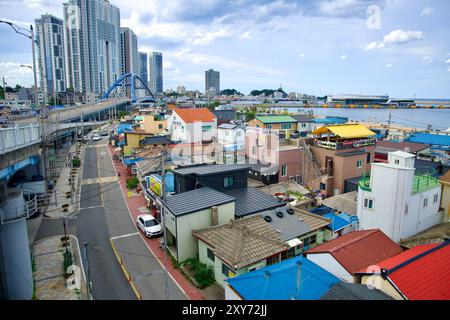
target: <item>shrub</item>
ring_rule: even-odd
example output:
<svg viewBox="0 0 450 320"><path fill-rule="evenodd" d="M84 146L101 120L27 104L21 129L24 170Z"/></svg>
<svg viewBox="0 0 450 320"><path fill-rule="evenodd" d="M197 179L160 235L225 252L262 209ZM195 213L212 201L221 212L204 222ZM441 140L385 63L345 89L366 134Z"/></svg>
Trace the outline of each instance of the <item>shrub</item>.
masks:
<svg viewBox="0 0 450 320"><path fill-rule="evenodd" d="M70 274L67 274L67 268L73 264L73 260L72 253L68 249L66 246L66 249L64 253L63 254L64 258L63 263L64 273L67 278Z"/></svg>
<svg viewBox="0 0 450 320"><path fill-rule="evenodd" d="M214 271L209 267L205 264L201 263L197 258L189 258L184 262L188 267L194 274L194 278L198 285L201 289L211 286L215 281Z"/></svg>
<svg viewBox="0 0 450 320"><path fill-rule="evenodd" d="M138 178L135 176L132 177L126 180L127 184L127 188L131 190L131 189L135 189L137 186L139 182Z"/></svg>
<svg viewBox="0 0 450 320"><path fill-rule="evenodd" d="M81 163L81 160L78 158L74 158L72 161L73 167L78 168L76 167L80 167Z"/></svg>

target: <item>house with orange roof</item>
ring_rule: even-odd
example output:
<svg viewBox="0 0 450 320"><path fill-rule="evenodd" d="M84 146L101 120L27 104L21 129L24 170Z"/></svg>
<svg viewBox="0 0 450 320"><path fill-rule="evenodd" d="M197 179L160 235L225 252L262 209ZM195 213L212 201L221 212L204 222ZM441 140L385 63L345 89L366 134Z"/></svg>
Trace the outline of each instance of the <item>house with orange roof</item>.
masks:
<svg viewBox="0 0 450 320"><path fill-rule="evenodd" d="M186 143L209 143L217 140L217 118L211 111L206 108L178 108L173 109L172 113L168 120L168 128L171 135L171 140L175 142Z"/></svg>
<svg viewBox="0 0 450 320"><path fill-rule="evenodd" d="M349 233L304 252L304 254L307 258L345 282L352 283L356 281L354 277L355 272L392 257L402 252L404 250L379 229L356 231Z"/></svg>
<svg viewBox="0 0 450 320"><path fill-rule="evenodd" d="M378 289L398 300L450 300L450 239L440 243L425 244L416 246L399 254L370 266L363 268L355 273L362 284Z"/></svg>

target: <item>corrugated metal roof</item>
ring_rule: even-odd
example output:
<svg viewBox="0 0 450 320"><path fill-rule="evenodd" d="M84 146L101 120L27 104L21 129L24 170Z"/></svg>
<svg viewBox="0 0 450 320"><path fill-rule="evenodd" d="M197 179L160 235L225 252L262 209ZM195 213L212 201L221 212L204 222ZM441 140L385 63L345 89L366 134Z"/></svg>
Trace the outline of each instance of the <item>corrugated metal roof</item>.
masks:
<svg viewBox="0 0 450 320"><path fill-rule="evenodd" d="M228 165L221 164L217 165L207 165L193 166L184 168L180 168L172 171L181 175L195 174L198 175L207 175L221 173L238 171L251 168L249 165L237 164L230 164Z"/></svg>
<svg viewBox="0 0 450 320"><path fill-rule="evenodd" d="M305 115L291 115L292 119L293 117L297 122L304 123L313 122L313 118L310 117Z"/></svg>
<svg viewBox="0 0 450 320"><path fill-rule="evenodd" d="M272 196L258 190L254 188L239 188L241 189L226 190L223 192L235 198L236 200L235 215L239 217L243 217L252 214L261 212L265 210L268 210L283 206L286 204L281 202L276 198Z"/></svg>
<svg viewBox="0 0 450 320"><path fill-rule="evenodd" d="M389 274L392 269L388 270L388 276L405 296L410 300L450 300L450 242L448 241L431 248L426 252L421 253L423 256L418 257L416 256L405 262L403 266L396 266L399 268Z"/></svg>
<svg viewBox="0 0 450 320"><path fill-rule="evenodd" d="M214 254L221 260L236 270L255 263L274 255L280 253L289 249L289 247L281 238L277 231L270 226L261 216L253 216L242 219L232 220L228 224L192 231L193 236L203 241L213 248Z"/></svg>
<svg viewBox="0 0 450 320"><path fill-rule="evenodd" d="M355 124L345 124L347 125L325 126L321 127L313 131L312 134L317 134L332 133L342 138L359 138L375 136L376 134L363 125Z"/></svg>
<svg viewBox="0 0 450 320"><path fill-rule="evenodd" d="M376 264L388 258L395 256L403 251L401 247L394 242L379 229L371 229L373 230L354 231L318 246L306 252L306 254L324 253L328 253L332 255L348 272L352 274L363 268Z"/></svg>
<svg viewBox="0 0 450 320"><path fill-rule="evenodd" d="M180 216L191 213L206 209L211 207L220 205L235 201L234 197L228 195L210 188L208 187L204 187L202 188L166 197L165 206L176 216Z"/></svg>
<svg viewBox="0 0 450 320"><path fill-rule="evenodd" d="M300 256L254 271L226 280L233 289L245 300L318 300L335 284L339 282L339 279L311 261L302 256Z"/></svg>
<svg viewBox="0 0 450 320"><path fill-rule="evenodd" d="M396 142L383 140L379 140L376 144L376 151L377 151L381 153L386 153L386 154L395 150L405 151L405 148L408 148L410 150L407 152L415 153L421 151L430 147L430 145L425 144L421 143L405 142Z"/></svg>
<svg viewBox="0 0 450 320"><path fill-rule="evenodd" d="M290 116L284 115L280 115L282 116L275 115L277 116L256 116L256 119L265 124L284 123L293 123L297 122L295 119Z"/></svg>
<svg viewBox="0 0 450 320"><path fill-rule="evenodd" d="M340 230L351 224L351 223L333 213L328 213L323 216L324 217L330 219L332 222L327 226L332 229L333 232Z"/></svg>
<svg viewBox="0 0 450 320"><path fill-rule="evenodd" d="M233 129L237 127L237 125L228 123L224 123L220 125L219 124L218 128L225 129Z"/></svg>
<svg viewBox="0 0 450 320"><path fill-rule="evenodd" d="M436 145L444 147L450 147L450 135L422 133L415 133L405 140L407 142L423 143L431 145Z"/></svg>

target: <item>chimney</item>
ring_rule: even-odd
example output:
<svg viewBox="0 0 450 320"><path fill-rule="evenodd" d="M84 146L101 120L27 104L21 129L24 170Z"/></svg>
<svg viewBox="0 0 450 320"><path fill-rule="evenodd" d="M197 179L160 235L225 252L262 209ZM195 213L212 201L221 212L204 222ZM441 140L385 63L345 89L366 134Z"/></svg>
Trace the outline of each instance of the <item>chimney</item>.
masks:
<svg viewBox="0 0 450 320"><path fill-rule="evenodd" d="M213 206L212 208L211 206L211 226L215 226L218 225L218 208L217 206Z"/></svg>

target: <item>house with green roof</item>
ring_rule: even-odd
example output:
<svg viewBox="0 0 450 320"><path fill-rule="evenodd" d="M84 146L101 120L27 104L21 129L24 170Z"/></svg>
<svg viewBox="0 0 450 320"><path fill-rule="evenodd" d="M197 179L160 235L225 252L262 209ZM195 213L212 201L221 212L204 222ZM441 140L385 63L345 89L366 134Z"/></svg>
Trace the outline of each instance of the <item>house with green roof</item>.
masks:
<svg viewBox="0 0 450 320"><path fill-rule="evenodd" d="M257 116L249 122L249 126L252 127L268 129L279 130L285 130L287 133L291 131L295 131L297 128L297 120L290 116L286 115L265 115L263 116Z"/></svg>

